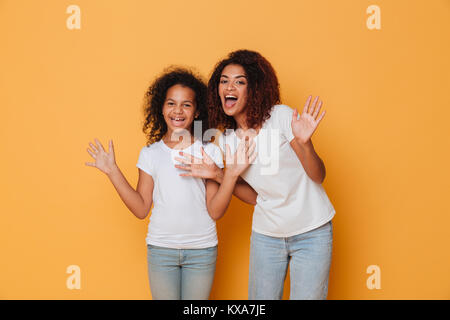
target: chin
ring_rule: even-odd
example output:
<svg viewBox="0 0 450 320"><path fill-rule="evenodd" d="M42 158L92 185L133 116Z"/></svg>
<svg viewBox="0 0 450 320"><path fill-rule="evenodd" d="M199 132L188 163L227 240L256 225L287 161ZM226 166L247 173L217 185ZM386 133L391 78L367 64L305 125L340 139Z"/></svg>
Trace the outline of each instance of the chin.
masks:
<svg viewBox="0 0 450 320"><path fill-rule="evenodd" d="M239 106L235 106L231 108L223 108L224 113L228 116L232 116L233 117L243 112L244 112L244 108L240 108Z"/></svg>
<svg viewBox="0 0 450 320"><path fill-rule="evenodd" d="M223 108L224 113L228 116L233 116L235 114L234 110L227 109Z"/></svg>
<svg viewBox="0 0 450 320"><path fill-rule="evenodd" d="M179 134L185 132L189 132L190 134L190 132L189 128L187 128L175 127L174 129L173 127L173 132Z"/></svg>
<svg viewBox="0 0 450 320"><path fill-rule="evenodd" d="M190 130L188 128L184 128L176 127L175 128L171 128L173 138L177 139L178 138L182 136L191 136Z"/></svg>

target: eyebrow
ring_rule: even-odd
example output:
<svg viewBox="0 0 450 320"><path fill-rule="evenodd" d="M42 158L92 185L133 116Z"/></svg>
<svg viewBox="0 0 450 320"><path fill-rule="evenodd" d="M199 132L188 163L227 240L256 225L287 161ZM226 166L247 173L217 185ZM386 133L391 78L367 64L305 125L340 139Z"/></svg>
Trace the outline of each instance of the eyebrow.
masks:
<svg viewBox="0 0 450 320"><path fill-rule="evenodd" d="M244 75L239 75L234 78L239 78L243 77L244 78L248 78ZM221 75L221 77L224 77L229 78L227 75Z"/></svg>
<svg viewBox="0 0 450 320"><path fill-rule="evenodd" d="M171 98L167 98L166 101L170 101L168 100L175 102L177 102L175 100ZM193 101L189 100L185 100L181 102L186 102L193 103Z"/></svg>

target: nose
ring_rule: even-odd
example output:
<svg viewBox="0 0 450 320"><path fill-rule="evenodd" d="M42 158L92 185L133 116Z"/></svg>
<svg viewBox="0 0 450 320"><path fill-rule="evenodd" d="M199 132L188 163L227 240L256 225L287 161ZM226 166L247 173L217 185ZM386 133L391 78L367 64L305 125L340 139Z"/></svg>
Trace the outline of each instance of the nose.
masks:
<svg viewBox="0 0 450 320"><path fill-rule="evenodd" d="M232 81L229 81L226 87L226 90L229 91L233 91L235 89L234 85Z"/></svg>
<svg viewBox="0 0 450 320"><path fill-rule="evenodd" d="M181 114L183 111L183 109L181 105L176 105L173 110L173 112L177 114Z"/></svg>

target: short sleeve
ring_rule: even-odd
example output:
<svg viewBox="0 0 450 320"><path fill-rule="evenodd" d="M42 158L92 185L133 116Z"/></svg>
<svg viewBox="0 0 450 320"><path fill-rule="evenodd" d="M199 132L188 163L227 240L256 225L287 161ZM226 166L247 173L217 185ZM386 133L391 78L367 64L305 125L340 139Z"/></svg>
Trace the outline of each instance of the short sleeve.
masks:
<svg viewBox="0 0 450 320"><path fill-rule="evenodd" d="M151 159L149 156L149 148L147 147L143 147L140 152L137 164L137 167L145 172L150 175L153 175L153 171Z"/></svg>
<svg viewBox="0 0 450 320"><path fill-rule="evenodd" d="M294 110L288 106L284 105L278 105L274 107L273 113L275 113L275 119L274 119L278 124L280 130L282 134L289 142L293 140L294 136L292 132L292 119Z"/></svg>
<svg viewBox="0 0 450 320"><path fill-rule="evenodd" d="M223 156L220 148L214 144L212 143L208 143L205 149L205 151L207 154L215 163L219 168L224 168Z"/></svg>

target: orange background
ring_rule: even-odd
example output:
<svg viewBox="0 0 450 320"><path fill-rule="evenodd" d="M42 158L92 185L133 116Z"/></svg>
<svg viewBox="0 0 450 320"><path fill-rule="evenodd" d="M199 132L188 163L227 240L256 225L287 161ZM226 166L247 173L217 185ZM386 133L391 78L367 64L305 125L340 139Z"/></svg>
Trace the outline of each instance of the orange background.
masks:
<svg viewBox="0 0 450 320"><path fill-rule="evenodd" d="M117 163L132 185L136 187L138 170L135 166L140 149L144 144L142 103L145 90L157 74L170 64L194 66L207 78L216 62L232 50L243 48L259 51L272 63L279 76L283 103L300 109L309 94L320 95L324 101L327 114L313 138L316 149L326 164L327 174L324 186L337 212L334 222L334 247L329 289L329 299L450 299L449 182L450 145L448 119L450 115L450 0L344 1L207 1L87 1L23 1L1 0L0 5L0 68L1 144L0 299L149 299L145 238L148 220L138 220L129 212L104 174L83 164L91 159L86 150L89 141L97 137L105 144L108 138L114 139ZM247 299L249 241L252 208L234 199L225 217L218 222L219 254L212 299ZM81 30L68 30L66 8L73 3L81 8ZM366 8L374 3L381 8L381 30L368 30ZM69 290L66 286L68 265L78 265L81 269L81 290ZM368 265L378 265L381 270L381 290L369 290L366 285Z"/></svg>

